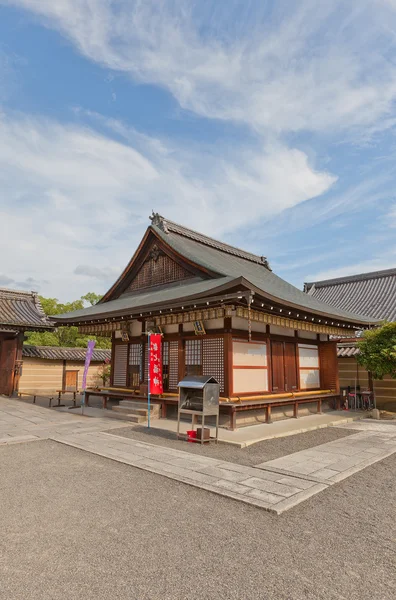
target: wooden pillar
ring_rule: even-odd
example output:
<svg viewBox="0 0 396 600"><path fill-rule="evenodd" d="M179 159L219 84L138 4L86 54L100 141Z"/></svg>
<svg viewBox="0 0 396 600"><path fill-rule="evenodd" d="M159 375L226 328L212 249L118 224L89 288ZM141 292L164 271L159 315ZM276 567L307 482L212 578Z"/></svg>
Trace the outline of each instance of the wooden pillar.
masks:
<svg viewBox="0 0 396 600"><path fill-rule="evenodd" d="M232 396L233 392L233 353L232 330L232 321L231 317L226 317L224 320L224 332L225 330L224 339L224 394L228 397Z"/></svg>
<svg viewBox="0 0 396 600"><path fill-rule="evenodd" d="M110 385L112 388L114 381L114 374L115 362L114 358L115 350L115 332L113 332L111 337L112 341L111 354L110 373Z"/></svg>
<svg viewBox="0 0 396 600"><path fill-rule="evenodd" d="M185 375L185 350L183 336L182 338L183 332L183 325L179 324L178 350L178 377L179 381L183 379Z"/></svg>

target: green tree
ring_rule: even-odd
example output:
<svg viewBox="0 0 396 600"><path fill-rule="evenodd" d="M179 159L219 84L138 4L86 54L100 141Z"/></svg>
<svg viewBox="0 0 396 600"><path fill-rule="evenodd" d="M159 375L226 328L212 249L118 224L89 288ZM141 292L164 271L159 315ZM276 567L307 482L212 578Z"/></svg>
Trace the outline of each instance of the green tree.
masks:
<svg viewBox="0 0 396 600"><path fill-rule="evenodd" d="M45 346L78 347L86 347L88 340L96 339L96 348L106 349L111 348L111 339L107 337L92 336L85 336L80 334L77 327L67 326L57 327L53 332L27 332L25 344ZM102 297L94 293L88 293L78 300L67 303L61 303L55 298L45 298L40 296L41 304L46 315L53 316L82 309L87 305L95 305Z"/></svg>
<svg viewBox="0 0 396 600"><path fill-rule="evenodd" d="M384 322L381 327L374 329L365 331L363 340L358 342L360 353L357 358L359 364L363 366L370 371L375 379L383 379L384 375L389 375L393 378L396 378L396 322L390 323Z"/></svg>

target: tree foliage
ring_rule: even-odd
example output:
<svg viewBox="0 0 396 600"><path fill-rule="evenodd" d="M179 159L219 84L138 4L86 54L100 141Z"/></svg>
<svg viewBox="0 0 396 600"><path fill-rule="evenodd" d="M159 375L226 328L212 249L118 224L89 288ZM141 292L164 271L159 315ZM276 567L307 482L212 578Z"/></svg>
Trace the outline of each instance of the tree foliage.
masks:
<svg viewBox="0 0 396 600"><path fill-rule="evenodd" d="M370 371L375 379L383 379L384 375L389 375L393 378L396 378L396 322L391 323L384 323L381 327L374 329L365 331L364 336L362 341L358 342L360 353L357 358L359 364L363 366Z"/></svg>
<svg viewBox="0 0 396 600"><path fill-rule="evenodd" d="M64 326L56 328L53 332L26 332L26 344L42 346L81 347L86 347L88 340L96 339L96 348L111 348L111 338L88 335L90 336L84 336L78 333L78 327L71 327ZM96 304L102 297L91 292L83 296L78 300L67 303L61 303L55 298L45 298L40 296L40 300L45 314L49 316L70 312L82 309L86 306Z"/></svg>

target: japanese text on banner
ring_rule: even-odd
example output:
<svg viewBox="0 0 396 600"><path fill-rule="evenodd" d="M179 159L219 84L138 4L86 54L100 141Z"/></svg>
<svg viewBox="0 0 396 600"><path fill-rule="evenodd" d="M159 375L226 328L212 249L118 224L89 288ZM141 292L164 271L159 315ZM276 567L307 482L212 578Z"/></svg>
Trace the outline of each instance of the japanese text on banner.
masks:
<svg viewBox="0 0 396 600"><path fill-rule="evenodd" d="M155 395L159 395L163 393L162 361L161 342L161 334L152 334L150 337L150 393Z"/></svg>

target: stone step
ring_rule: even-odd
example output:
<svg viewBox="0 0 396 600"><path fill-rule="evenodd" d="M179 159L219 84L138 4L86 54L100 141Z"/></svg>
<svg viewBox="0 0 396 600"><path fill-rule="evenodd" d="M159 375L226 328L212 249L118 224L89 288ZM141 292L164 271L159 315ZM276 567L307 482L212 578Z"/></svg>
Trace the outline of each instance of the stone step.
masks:
<svg viewBox="0 0 396 600"><path fill-rule="evenodd" d="M118 403L120 407L126 407L136 409L148 409L148 405L147 402L142 402L130 400L122 400ZM150 408L152 412L156 407L159 411L159 407L158 404L151 404Z"/></svg>
<svg viewBox="0 0 396 600"><path fill-rule="evenodd" d="M133 414L116 412L108 411L106 411L106 418L110 418L120 420L127 421L135 423L142 423L147 422L147 416L142 416Z"/></svg>

